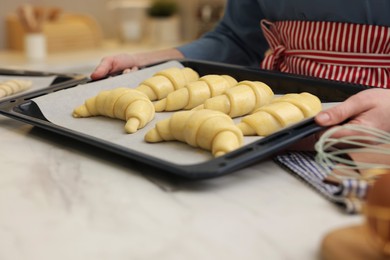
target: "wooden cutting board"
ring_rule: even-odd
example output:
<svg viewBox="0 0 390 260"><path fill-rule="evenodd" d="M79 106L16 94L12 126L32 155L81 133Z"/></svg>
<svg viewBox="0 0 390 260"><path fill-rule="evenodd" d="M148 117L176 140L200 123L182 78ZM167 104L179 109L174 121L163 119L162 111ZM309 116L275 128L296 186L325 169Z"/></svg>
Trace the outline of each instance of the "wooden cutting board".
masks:
<svg viewBox="0 0 390 260"><path fill-rule="evenodd" d="M359 225L357 226L352 226L335 230L326 235L323 240L321 246L321 259L326 260L372 260L385 260L390 258L383 255L379 249L375 246L370 236L368 228L364 225Z"/></svg>

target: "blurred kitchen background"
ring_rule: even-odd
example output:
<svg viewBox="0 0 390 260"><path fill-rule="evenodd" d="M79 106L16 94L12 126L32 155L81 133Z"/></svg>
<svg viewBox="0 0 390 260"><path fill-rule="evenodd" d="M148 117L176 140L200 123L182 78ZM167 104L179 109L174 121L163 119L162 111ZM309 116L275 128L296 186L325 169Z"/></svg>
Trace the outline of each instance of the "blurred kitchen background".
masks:
<svg viewBox="0 0 390 260"><path fill-rule="evenodd" d="M0 25L0 67L21 68L25 69L88 73L94 68L103 56L110 55L121 52L132 52L145 51L176 46L195 39L204 33L212 29L222 16L226 0L193 0L189 1L171 0L48 0L2 0L0 12L3 21ZM36 36L41 36L41 42Z"/></svg>

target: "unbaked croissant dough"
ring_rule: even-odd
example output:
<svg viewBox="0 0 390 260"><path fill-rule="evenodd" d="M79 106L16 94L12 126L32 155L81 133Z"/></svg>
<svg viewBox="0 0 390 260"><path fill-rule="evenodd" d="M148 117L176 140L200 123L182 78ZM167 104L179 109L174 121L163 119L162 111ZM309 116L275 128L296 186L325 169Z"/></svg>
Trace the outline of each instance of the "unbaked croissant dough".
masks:
<svg viewBox="0 0 390 260"><path fill-rule="evenodd" d="M186 67L182 68L174 67L162 70L156 73L151 77L143 81L136 89L146 94L151 101L158 100L166 97L170 93L174 91L183 87L190 82L195 81L199 79L199 74L191 68Z"/></svg>
<svg viewBox="0 0 390 260"><path fill-rule="evenodd" d="M203 104L193 109L206 109L217 110L229 115L229 116L233 118L241 116L248 114L252 112L259 107L268 104L273 98L274 94L270 87L264 83L257 81L240 81L237 85L233 87L228 89L224 94L207 99Z"/></svg>
<svg viewBox="0 0 390 260"><path fill-rule="evenodd" d="M167 111L173 111L183 109L191 109L197 106L202 104L207 99L215 96L223 94L226 90L232 87L238 83L233 77L226 75L214 75L210 74L202 77L198 80L193 82L188 83L185 87L178 89L171 93L167 95L167 97L160 100L154 103L156 112Z"/></svg>
<svg viewBox="0 0 390 260"><path fill-rule="evenodd" d="M281 97L275 99L269 104L259 108L251 114L242 118L240 123L237 125L242 131L245 136L252 135L267 136L283 128L315 115L322 110L322 106L321 102L316 96L309 93L304 92L299 94L287 94Z"/></svg>
<svg viewBox="0 0 390 260"><path fill-rule="evenodd" d="M26 90L31 87L32 83L32 82L28 80L24 80L14 79L12 80L8 80L1 82L0 83L0 98L12 95L23 91Z"/></svg>
<svg viewBox="0 0 390 260"><path fill-rule="evenodd" d="M129 133L134 133L139 129L143 127L154 118L155 112L153 104L145 94L134 89L124 87L120 87L110 90L105 90L100 92L94 97L87 99L84 104L78 107L74 110L72 115L77 118L95 116L100 115L120 119L126 121L125 130Z"/></svg>
<svg viewBox="0 0 390 260"><path fill-rule="evenodd" d="M189 110L176 112L169 118L157 122L155 127L145 134L145 141L150 142L156 142L176 140L186 143L194 147L199 147L208 150L210 150L215 157L223 155L240 147L243 142L243 136L240 130L229 116L218 111L205 109L201 110Z"/></svg>

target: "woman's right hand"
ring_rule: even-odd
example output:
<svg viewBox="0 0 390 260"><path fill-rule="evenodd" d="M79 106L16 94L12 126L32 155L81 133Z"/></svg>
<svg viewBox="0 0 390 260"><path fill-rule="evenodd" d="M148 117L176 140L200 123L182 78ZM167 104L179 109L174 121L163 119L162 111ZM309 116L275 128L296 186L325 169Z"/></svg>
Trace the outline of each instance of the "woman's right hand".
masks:
<svg viewBox="0 0 390 260"><path fill-rule="evenodd" d="M376 128L390 133L390 89L371 88L360 92L352 96L335 106L321 112L315 116L315 120L320 126L329 127L345 124L352 124ZM319 139L324 132L319 132L308 137L293 145L288 149L292 150L313 150L314 145ZM356 133L356 131L344 129L333 134L332 137L337 138L359 134L362 135L362 133Z"/></svg>
<svg viewBox="0 0 390 260"><path fill-rule="evenodd" d="M346 100L335 106L319 113L315 118L316 122L320 125L325 126L331 126L343 123L353 124L376 128L390 133L390 89L371 88L360 92L350 97ZM346 130L335 133L334 138L352 135L354 131L348 131Z"/></svg>

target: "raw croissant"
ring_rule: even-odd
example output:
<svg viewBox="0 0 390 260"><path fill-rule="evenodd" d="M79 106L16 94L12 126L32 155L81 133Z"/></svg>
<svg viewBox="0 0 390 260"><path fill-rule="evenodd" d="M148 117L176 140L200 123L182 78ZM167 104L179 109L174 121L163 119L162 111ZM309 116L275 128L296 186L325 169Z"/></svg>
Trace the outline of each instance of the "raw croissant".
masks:
<svg viewBox="0 0 390 260"><path fill-rule="evenodd" d="M146 94L151 101L158 100L166 97L170 93L174 91L183 87L190 82L195 81L199 79L199 74L192 69L187 67L181 69L179 68L173 67L157 72L151 77L143 81L136 89Z"/></svg>
<svg viewBox="0 0 390 260"><path fill-rule="evenodd" d="M257 81L241 81L235 86L227 90L224 94L214 97L208 99L201 105L193 109L206 109L217 110L229 115L231 118L242 116L250 113L259 107L268 104L273 98L274 94L270 87L264 83Z"/></svg>
<svg viewBox="0 0 390 260"><path fill-rule="evenodd" d="M223 94L226 90L233 86L237 84L236 80L230 76L226 75L208 75L201 77L198 81L190 82L186 86L171 93L165 98L155 103L154 102L156 112L167 111L173 111L183 109L191 109L197 106L202 104L207 99L215 96Z"/></svg>
<svg viewBox="0 0 390 260"><path fill-rule="evenodd" d="M139 129L143 127L154 118L155 112L153 104L144 93L130 88L121 87L110 90L101 91L94 97L87 99L84 104L74 109L73 116L77 118L95 116L100 115L120 119L126 121L125 130L129 133L134 133Z"/></svg>
<svg viewBox="0 0 390 260"><path fill-rule="evenodd" d="M8 80L3 82L0 82L0 98L4 97L21 92L31 87L32 83L32 82L28 80L23 80L16 79L12 80Z"/></svg>
<svg viewBox="0 0 390 260"><path fill-rule="evenodd" d="M211 150L215 157L220 156L240 147L243 142L243 136L240 130L229 116L218 111L204 109L195 111L194 110L180 111L176 112L169 118L158 122L155 127L148 132L145 136L145 141L150 142L156 142L176 140L186 143L194 147L199 147L207 150Z"/></svg>
<svg viewBox="0 0 390 260"><path fill-rule="evenodd" d="M246 136L251 135L267 136L285 127L298 122L306 118L312 117L322 110L322 106L321 101L315 96L309 93L304 92L299 94L287 94L279 98L276 98L269 104L259 108L253 113L242 118L242 119L238 126Z"/></svg>

